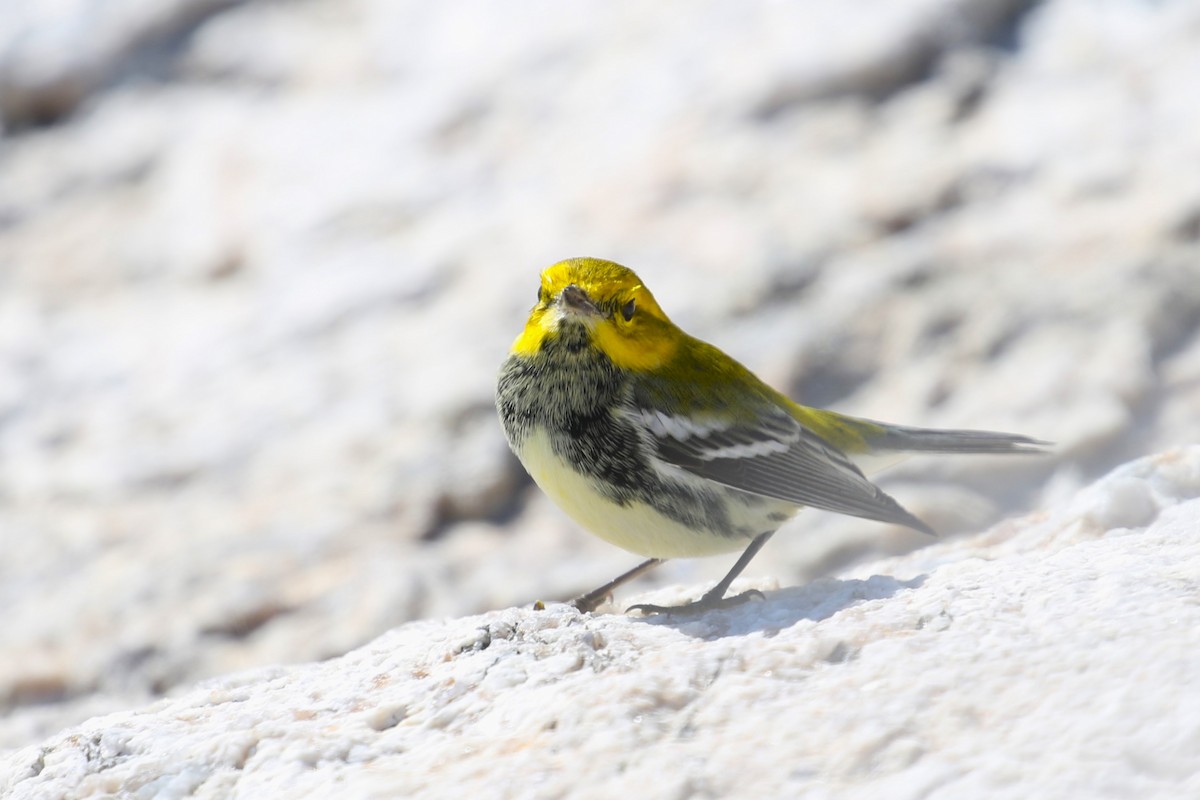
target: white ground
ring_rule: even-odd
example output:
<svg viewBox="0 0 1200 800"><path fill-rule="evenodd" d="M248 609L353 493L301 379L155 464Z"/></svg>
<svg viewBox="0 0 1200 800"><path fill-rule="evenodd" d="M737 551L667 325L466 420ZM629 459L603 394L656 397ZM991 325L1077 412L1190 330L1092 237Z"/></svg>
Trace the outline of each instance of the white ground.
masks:
<svg viewBox="0 0 1200 800"><path fill-rule="evenodd" d="M579 613L558 604L543 611L515 608L473 617L410 623L343 657L319 663L263 669L207 682L145 708L98 717L0 761L0 793L15 799L98 795L147 798L574 797L1020 798L1185 798L1200 794L1200 446L1131 462L1050 513L1003 523L987 532L806 586L767 591L766 601L687 619ZM646 598L669 602L702 590L688 586Z"/></svg>

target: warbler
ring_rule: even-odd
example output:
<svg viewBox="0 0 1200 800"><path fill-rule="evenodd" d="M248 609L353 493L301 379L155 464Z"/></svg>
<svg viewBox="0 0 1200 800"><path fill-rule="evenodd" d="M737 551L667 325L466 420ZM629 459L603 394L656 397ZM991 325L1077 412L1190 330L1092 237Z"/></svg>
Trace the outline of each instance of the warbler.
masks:
<svg viewBox="0 0 1200 800"><path fill-rule="evenodd" d="M688 612L736 604L757 592L725 597L730 584L782 524L806 506L904 526L930 534L934 531L865 477L855 459L889 453L1028 453L1041 451L1047 443L1025 436L994 432L903 427L802 406L776 391L727 354L674 326L634 271L608 260L576 257L543 270L536 302L499 373L495 404L510 446L539 487L582 527L617 546L649 559L573 602L582 611L593 611L616 587L668 559L744 551L727 575L697 601L680 606L634 606L644 612Z"/></svg>

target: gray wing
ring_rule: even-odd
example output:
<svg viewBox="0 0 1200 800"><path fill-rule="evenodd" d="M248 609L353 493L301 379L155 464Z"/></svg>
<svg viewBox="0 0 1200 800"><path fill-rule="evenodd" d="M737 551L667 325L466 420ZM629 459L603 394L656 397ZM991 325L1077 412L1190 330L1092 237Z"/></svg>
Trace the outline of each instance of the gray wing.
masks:
<svg viewBox="0 0 1200 800"><path fill-rule="evenodd" d="M649 430L658 458L692 474L732 488L801 505L883 522L903 525L931 535L935 532L875 485L842 453L778 408L767 405L753 423L739 423L679 417L655 409L641 408L629 411Z"/></svg>

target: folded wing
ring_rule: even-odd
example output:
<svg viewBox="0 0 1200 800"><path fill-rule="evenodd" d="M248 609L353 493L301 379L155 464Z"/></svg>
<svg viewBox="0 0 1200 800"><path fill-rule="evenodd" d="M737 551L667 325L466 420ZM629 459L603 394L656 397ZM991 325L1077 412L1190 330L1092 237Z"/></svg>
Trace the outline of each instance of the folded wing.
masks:
<svg viewBox="0 0 1200 800"><path fill-rule="evenodd" d="M718 415L677 416L641 403L626 412L636 416L650 435L657 458L692 474L738 490L811 507L904 526L933 535L933 530L875 485L844 455L776 406L764 404L752 421L734 421Z"/></svg>

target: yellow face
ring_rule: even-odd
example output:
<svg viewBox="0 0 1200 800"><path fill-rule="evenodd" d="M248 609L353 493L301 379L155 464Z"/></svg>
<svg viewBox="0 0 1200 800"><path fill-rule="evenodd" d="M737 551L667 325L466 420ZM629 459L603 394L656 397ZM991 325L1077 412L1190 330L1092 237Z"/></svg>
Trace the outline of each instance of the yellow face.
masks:
<svg viewBox="0 0 1200 800"><path fill-rule="evenodd" d="M532 309L524 330L514 343L512 349L513 354L531 357L540 352L544 343L557 337L569 326L580 326L587 334L591 344L609 357L617 367L633 369L652 369L669 359L677 349L682 334L668 319L648 290L633 271L613 262L588 257L558 262L543 271L536 304Z"/></svg>

